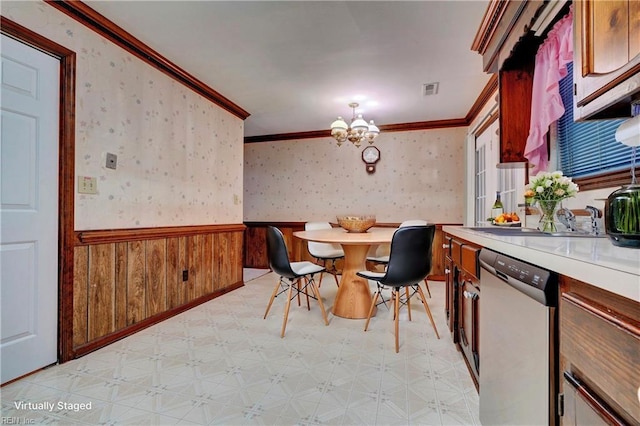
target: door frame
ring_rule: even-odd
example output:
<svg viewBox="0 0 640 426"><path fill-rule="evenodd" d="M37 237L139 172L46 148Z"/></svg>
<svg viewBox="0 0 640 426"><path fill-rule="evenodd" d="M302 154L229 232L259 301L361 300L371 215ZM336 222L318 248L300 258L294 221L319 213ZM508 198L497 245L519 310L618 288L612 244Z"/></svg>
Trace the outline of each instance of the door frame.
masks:
<svg viewBox="0 0 640 426"><path fill-rule="evenodd" d="M59 133L58 184L58 248L59 252L58 263L58 362L62 363L73 359L75 355L73 348L73 287L74 265L74 188L75 166L75 105L76 53L0 15L0 27L3 34L59 59L60 65Z"/></svg>

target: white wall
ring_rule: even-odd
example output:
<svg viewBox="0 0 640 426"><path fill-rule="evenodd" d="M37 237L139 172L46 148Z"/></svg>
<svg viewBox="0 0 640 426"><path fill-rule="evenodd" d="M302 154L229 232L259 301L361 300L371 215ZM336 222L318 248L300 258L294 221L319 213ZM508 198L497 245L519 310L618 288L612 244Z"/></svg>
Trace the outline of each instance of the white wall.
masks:
<svg viewBox="0 0 640 426"><path fill-rule="evenodd" d="M244 168L244 221L298 221L317 220L334 221L337 214L375 214L378 222L398 222L412 218L420 218L439 223L461 223L463 218L464 190L463 182L464 172L463 151L467 127L405 132L381 133L375 144L381 150L381 158L377 165L375 174L367 174L360 155L364 146L357 148L347 141L340 148L332 138L323 138L246 144Z"/></svg>
<svg viewBox="0 0 640 426"><path fill-rule="evenodd" d="M75 195L75 230L232 223L241 223L242 216L243 121L222 109L50 6L40 1L20 2L1 1L2 15L77 53L76 108L76 176L97 177L98 195ZM104 167L106 152L118 154L118 169L112 170Z"/></svg>

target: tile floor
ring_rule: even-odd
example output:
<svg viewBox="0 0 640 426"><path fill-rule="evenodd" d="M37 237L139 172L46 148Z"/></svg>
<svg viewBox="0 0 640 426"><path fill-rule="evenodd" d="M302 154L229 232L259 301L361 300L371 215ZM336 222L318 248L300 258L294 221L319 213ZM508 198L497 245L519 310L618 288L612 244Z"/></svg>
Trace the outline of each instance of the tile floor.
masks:
<svg viewBox="0 0 640 426"><path fill-rule="evenodd" d="M262 317L276 278L272 273L262 274L247 270L245 286L76 360L49 368L1 388L2 423L26 424L133 425L264 425L478 425L478 396L461 357L449 338L443 314L444 287L442 282L429 283L433 297L429 302L442 338L438 341L420 305L414 305L413 321L409 323L404 310L400 324L400 354L394 351L393 323L389 312L382 306L367 332L363 332L364 320L349 320L329 315L330 326L324 326L317 303L311 305L311 312L292 303L285 339L280 338L284 297L277 298L266 321ZM319 290L328 309L337 291L333 280L327 279ZM31 404L17 409L18 403Z"/></svg>

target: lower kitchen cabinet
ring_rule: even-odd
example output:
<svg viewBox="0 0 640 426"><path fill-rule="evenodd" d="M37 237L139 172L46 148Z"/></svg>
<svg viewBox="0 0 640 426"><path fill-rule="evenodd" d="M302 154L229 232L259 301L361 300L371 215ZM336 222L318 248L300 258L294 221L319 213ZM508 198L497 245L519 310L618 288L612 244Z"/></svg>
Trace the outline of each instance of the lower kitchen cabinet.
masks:
<svg viewBox="0 0 640 426"><path fill-rule="evenodd" d="M479 330L480 298L481 288L479 278L479 265L478 258L481 247L467 241L445 234L444 240L445 254L445 282L446 286L445 303L445 313L447 317L447 323L453 340L463 356L475 385L478 389L479 383L480 360L479 355Z"/></svg>
<svg viewBox="0 0 640 426"><path fill-rule="evenodd" d="M457 302L457 294L455 285L458 271L455 266L450 256L447 254L445 257L445 311L446 321L449 331L454 342L457 342L457 318L455 314Z"/></svg>
<svg viewBox="0 0 640 426"><path fill-rule="evenodd" d="M550 387L550 407L557 407L557 416L553 414L556 409L551 408L550 418L559 420L560 424L574 426L607 424L612 425L640 425L640 301L570 277L568 269L552 271L558 275L557 337L551 343ZM452 338L461 352L476 386L483 362L479 357L479 339L480 297L483 286L480 277L478 258L481 246L445 231L444 260L446 282L445 313ZM532 385L516 374L512 379L528 390ZM491 297L490 283L485 282L485 298ZM635 278L631 277L620 284L638 285ZM489 374L490 363L485 361L484 374ZM508 244L502 246L505 255L509 255ZM485 299L485 310L489 305L490 299ZM492 329L483 329L483 333L492 333ZM522 259L524 263L535 259Z"/></svg>
<svg viewBox="0 0 640 426"><path fill-rule="evenodd" d="M561 422L566 425L617 424L640 424L640 303L561 275L560 317L560 340L561 394L564 399L564 411Z"/></svg>
<svg viewBox="0 0 640 426"><path fill-rule="evenodd" d="M459 307L458 311L459 317L458 323L459 327L459 337L458 342L477 388L478 387L480 363L479 356L479 312L480 290L479 283L464 272L460 275L459 288Z"/></svg>

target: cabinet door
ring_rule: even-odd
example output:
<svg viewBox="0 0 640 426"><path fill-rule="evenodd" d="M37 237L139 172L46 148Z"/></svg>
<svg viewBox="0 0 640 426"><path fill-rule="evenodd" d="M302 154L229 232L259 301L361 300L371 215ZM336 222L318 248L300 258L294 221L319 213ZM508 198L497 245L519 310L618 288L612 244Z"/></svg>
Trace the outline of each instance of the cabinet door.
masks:
<svg viewBox="0 0 640 426"><path fill-rule="evenodd" d="M446 321L455 343L457 340L457 335L456 326L457 322L455 316L456 308L455 310L456 296L456 271L452 260L448 255L445 258L445 311Z"/></svg>
<svg viewBox="0 0 640 426"><path fill-rule="evenodd" d="M595 396L592 391L568 372L565 371L563 379L564 403L564 412L562 418L562 424L565 426L574 426L587 425L591 426L618 425L622 425L626 423L621 419Z"/></svg>
<svg viewBox="0 0 640 426"><path fill-rule="evenodd" d="M435 232L432 249L432 266L431 270L429 274L429 280L443 281L445 279L444 276L444 258L445 252L444 248L447 247L448 249L448 245L444 244L444 234L441 228L437 227Z"/></svg>
<svg viewBox="0 0 640 426"><path fill-rule="evenodd" d="M465 277L464 272L461 276L459 302L459 340L460 346L476 382L477 383L479 376L479 306L480 290L469 277Z"/></svg>
<svg viewBox="0 0 640 426"><path fill-rule="evenodd" d="M610 0L606 1L582 1L582 23L585 33L583 40L584 49L582 53L582 75L603 74L612 72L627 64L634 55L630 57L629 0Z"/></svg>
<svg viewBox="0 0 640 426"><path fill-rule="evenodd" d="M608 416L615 414L630 424L640 424L640 402L638 398L638 387L640 383L640 350L640 305L629 300L598 289L591 290L588 286L570 282L571 291L567 292L563 291L560 299L560 353L566 378L569 374L576 383L583 384L584 395L593 395L593 400L598 402L598 407ZM562 278L563 289L567 287L565 281L570 279Z"/></svg>
<svg viewBox="0 0 640 426"><path fill-rule="evenodd" d="M639 91L638 85L640 68L640 7L637 0L611 0L605 1L579 0L574 7L574 68L575 100L574 119L623 117L629 115L628 101L630 96Z"/></svg>

